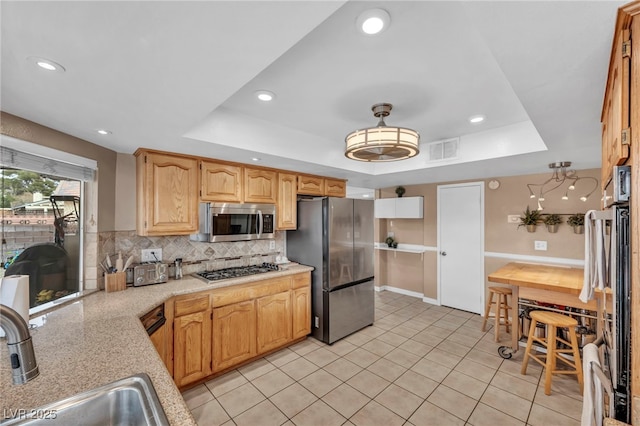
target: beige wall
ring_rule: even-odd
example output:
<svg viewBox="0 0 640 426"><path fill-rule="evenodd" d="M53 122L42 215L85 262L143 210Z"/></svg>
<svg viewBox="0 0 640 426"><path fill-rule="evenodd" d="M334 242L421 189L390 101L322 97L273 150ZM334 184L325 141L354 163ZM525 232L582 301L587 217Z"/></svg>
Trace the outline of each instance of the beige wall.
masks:
<svg viewBox="0 0 640 426"><path fill-rule="evenodd" d="M115 191L115 204L117 207L115 215L115 231L121 231L136 230L136 164L134 155L118 153L117 156Z"/></svg>
<svg viewBox="0 0 640 426"><path fill-rule="evenodd" d="M98 169L98 231L114 231L115 217L115 197L116 165L117 157L116 152L100 146L41 125L4 112L0 112L0 133L29 142L45 146L87 158L97 161Z"/></svg>
<svg viewBox="0 0 640 426"><path fill-rule="evenodd" d="M507 215L522 215L528 204L532 210L537 208L536 199L530 199L526 183L541 183L549 177L550 173L496 178L500 183L499 189L492 190L485 186L485 254L485 276L512 260L507 257L516 255L554 258L546 262L563 264L563 259L582 260L584 256L584 236L573 232L570 226L563 223L556 234L549 233L543 225L539 225L535 233L528 233L525 228L507 222ZM406 253L394 256L392 252L376 251L377 275L376 286L388 286L422 294L425 298L437 299L437 253L433 251L437 244L437 186L461 182L426 184L406 186L405 196L424 196L424 219L390 219L376 220L376 241L383 241L391 231L399 243L424 245L433 248L422 255ZM584 203L577 198L592 188L593 182L578 182L577 189L570 194L570 200L560 200L566 185L548 194L543 204L545 213L571 214L600 208L600 194L598 190ZM396 198L395 187L378 190L377 198ZM600 178L600 169L579 170L579 175ZM534 240L547 241L547 251L534 251ZM507 258L492 257L490 253L504 254ZM493 179L485 179L485 184ZM421 287L416 281L422 281Z"/></svg>

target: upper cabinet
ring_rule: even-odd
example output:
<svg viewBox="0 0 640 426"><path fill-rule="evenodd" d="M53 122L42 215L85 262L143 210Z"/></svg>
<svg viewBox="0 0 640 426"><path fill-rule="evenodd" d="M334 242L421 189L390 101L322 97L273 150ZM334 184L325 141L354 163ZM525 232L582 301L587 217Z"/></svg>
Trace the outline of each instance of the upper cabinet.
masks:
<svg viewBox="0 0 640 426"><path fill-rule="evenodd" d="M206 161L200 161L200 171L201 175L200 180L200 197L202 201L232 202L241 203L243 199L243 187L242 183L243 175L243 168L239 166L216 162Z"/></svg>
<svg viewBox="0 0 640 426"><path fill-rule="evenodd" d="M346 196L346 183L344 180L334 179L325 178L324 191L325 195L335 197L342 197L342 198Z"/></svg>
<svg viewBox="0 0 640 426"><path fill-rule="evenodd" d="M298 194L305 195L344 197L346 193L346 180L299 174L282 170L254 167L242 164L139 148L136 152L137 184L137 234L145 236L178 235L194 234L198 232L198 224L199 202L246 203L275 204L277 209L276 217L278 230L293 230L297 228L296 208Z"/></svg>
<svg viewBox="0 0 640 426"><path fill-rule="evenodd" d="M137 168L137 233L144 236L163 235L188 235L196 232L198 228L198 159L183 156L139 150L135 152Z"/></svg>
<svg viewBox="0 0 640 426"><path fill-rule="evenodd" d="M298 175L297 193L301 195L321 196L342 197L342 198L346 196L346 181L339 179L325 178L317 176L303 175Z"/></svg>
<svg viewBox="0 0 640 426"><path fill-rule="evenodd" d="M375 218L396 218L419 219L423 219L424 201L422 196L418 196L414 197L406 197L392 198L376 199L374 202L374 214Z"/></svg>
<svg viewBox="0 0 640 426"><path fill-rule="evenodd" d="M606 88L601 120L602 124L602 141L603 145L602 154L601 184L604 189L611 178L613 166L625 164L629 156L629 146L631 142L630 125L630 101L631 49L629 28L624 26L616 29L610 62L609 73Z"/></svg>
<svg viewBox="0 0 640 426"><path fill-rule="evenodd" d="M297 177L295 174L283 173L278 173L278 197L276 217L277 217L277 230L295 230L297 227L297 192L296 194Z"/></svg>
<svg viewBox="0 0 640 426"><path fill-rule="evenodd" d="M244 170L244 201L250 203L260 203L275 204L277 199L277 172L270 170L256 169L245 167Z"/></svg>
<svg viewBox="0 0 640 426"><path fill-rule="evenodd" d="M324 192L324 179L320 177L314 176L302 175L298 175L297 193L303 195L310 195L321 196L325 195Z"/></svg>

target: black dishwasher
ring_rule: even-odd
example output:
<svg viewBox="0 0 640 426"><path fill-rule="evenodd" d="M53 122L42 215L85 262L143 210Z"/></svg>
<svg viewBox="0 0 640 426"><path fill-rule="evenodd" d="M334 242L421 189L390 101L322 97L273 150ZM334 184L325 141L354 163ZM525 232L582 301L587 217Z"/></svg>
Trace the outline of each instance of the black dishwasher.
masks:
<svg viewBox="0 0 640 426"><path fill-rule="evenodd" d="M141 317L140 319L148 334L150 336L166 323L166 318L164 312L164 304L160 305Z"/></svg>

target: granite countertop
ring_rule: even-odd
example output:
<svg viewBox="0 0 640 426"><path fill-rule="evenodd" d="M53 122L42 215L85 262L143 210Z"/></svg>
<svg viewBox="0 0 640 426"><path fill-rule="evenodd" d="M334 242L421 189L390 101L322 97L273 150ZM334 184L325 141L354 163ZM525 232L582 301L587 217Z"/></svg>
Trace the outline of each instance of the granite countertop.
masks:
<svg viewBox="0 0 640 426"><path fill-rule="evenodd" d="M314 268L301 265L292 265L283 270L219 281L212 285L192 276L162 284L128 288L124 291L110 293L96 292L43 315L32 317L29 323L38 326L31 333L40 373L38 377L23 385L12 384L8 352L5 339L0 339L0 407L3 413L1 421L11 412L20 409L30 410L126 377L143 372L150 376L160 401L171 424L196 425L188 408L139 320L141 316L173 296L224 287L309 271Z"/></svg>

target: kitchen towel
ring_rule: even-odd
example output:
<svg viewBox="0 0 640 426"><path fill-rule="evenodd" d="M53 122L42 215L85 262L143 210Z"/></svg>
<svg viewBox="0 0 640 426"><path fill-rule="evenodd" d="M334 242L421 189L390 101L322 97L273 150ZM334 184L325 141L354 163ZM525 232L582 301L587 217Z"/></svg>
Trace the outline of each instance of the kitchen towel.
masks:
<svg viewBox="0 0 640 426"><path fill-rule="evenodd" d="M13 309L29 324L29 275L11 275L3 277L0 283L0 303ZM0 327L0 337L4 337L6 332Z"/></svg>
<svg viewBox="0 0 640 426"><path fill-rule="evenodd" d="M579 297L582 302L586 303L593 298L594 290L597 288L603 290L606 284L606 258L604 238L605 238L604 232L605 228L603 219L596 219L596 210L589 210L585 215L585 253L584 276L583 287Z"/></svg>
<svg viewBox="0 0 640 426"><path fill-rule="evenodd" d="M602 426L603 420L603 409L604 401L602 384L596 375L594 374L592 364L601 366L598 352L598 348L594 343L589 343L583 347L583 371L584 385L583 404L581 422L581 426Z"/></svg>

